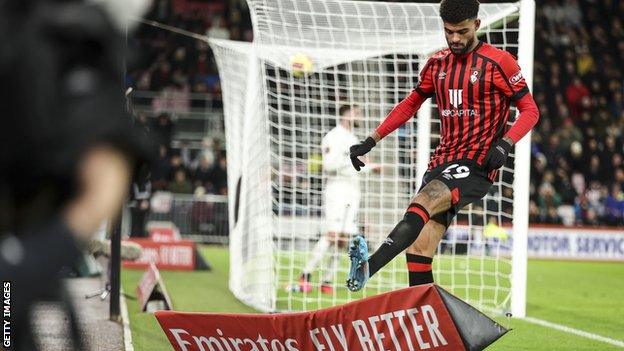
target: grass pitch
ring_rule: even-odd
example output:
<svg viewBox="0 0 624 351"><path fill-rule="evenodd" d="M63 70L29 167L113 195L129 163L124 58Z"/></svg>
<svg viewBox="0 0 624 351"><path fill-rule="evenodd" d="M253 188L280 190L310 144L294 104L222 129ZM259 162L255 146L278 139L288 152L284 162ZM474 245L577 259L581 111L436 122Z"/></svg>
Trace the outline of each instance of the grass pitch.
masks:
<svg viewBox="0 0 624 351"><path fill-rule="evenodd" d="M624 263L567 262L530 260L528 267L528 283L527 312L529 316L618 340L624 341ZM221 247L203 247L201 251L213 267L211 272L161 272L175 309L181 311L212 312L253 313L252 309L235 299L228 289L228 249ZM518 319L497 318L500 324L514 329L486 350L563 350L605 350L624 350L615 346L540 326ZM140 312L137 299L127 299L134 349L138 351L168 350L172 348L153 315ZM133 270L122 270L122 285L127 295L134 296L137 284L144 272Z"/></svg>
<svg viewBox="0 0 624 351"><path fill-rule="evenodd" d="M400 255L379 272L367 283L366 288L362 292L352 293L343 284L346 280L350 264L347 255L343 254L335 280L338 284L333 294L320 294L319 289L321 272L315 272L312 276L311 284L314 288L311 292L306 294L289 291L288 286L295 286L299 276L301 267L305 266L307 257L306 253L290 251L278 255L277 276L279 280L278 285L285 288L279 290L277 296L277 310L313 310L342 304L355 300L406 287L408 283L408 279L404 254ZM461 255L438 255L435 259L434 267L435 273L435 282L444 287L455 287L450 292L473 305L481 310L500 311L499 315L504 315L505 307L509 305L507 300L510 296L510 282L508 277L511 272L511 262L506 259L496 259L486 256L481 257Z"/></svg>

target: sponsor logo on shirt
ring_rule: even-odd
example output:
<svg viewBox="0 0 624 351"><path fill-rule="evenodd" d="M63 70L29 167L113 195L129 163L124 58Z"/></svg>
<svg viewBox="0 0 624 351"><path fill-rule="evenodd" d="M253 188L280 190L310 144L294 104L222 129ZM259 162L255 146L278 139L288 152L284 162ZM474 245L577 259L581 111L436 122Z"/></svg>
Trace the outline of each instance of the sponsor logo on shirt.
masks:
<svg viewBox="0 0 624 351"><path fill-rule="evenodd" d="M519 71L518 72L509 78L509 82L513 85L515 85L520 82L523 78L522 73L523 72Z"/></svg>
<svg viewBox="0 0 624 351"><path fill-rule="evenodd" d="M452 106L456 108L458 108L462 103L462 95L463 89L449 89L449 101Z"/></svg>
<svg viewBox="0 0 624 351"><path fill-rule="evenodd" d="M444 109L440 114L444 117L472 117L479 116L479 112L473 109L458 109L460 110L452 109Z"/></svg>

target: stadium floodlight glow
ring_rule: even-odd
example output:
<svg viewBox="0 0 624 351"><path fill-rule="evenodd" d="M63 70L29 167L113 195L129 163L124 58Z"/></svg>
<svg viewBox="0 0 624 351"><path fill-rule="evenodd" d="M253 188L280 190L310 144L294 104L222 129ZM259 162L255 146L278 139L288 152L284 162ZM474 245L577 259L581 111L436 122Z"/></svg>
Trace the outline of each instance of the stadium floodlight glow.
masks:
<svg viewBox="0 0 624 351"><path fill-rule="evenodd" d="M407 285L407 270L402 254L371 279L363 293L347 292L343 282L348 268L346 253L334 280L337 289L329 296L314 290L306 294L283 288L296 282L309 252L323 230L322 196L323 174L316 163L319 159L321 138L336 124L339 107L344 104L359 105L365 116L355 134L363 139L416 84L419 71L430 55L446 46L437 4L396 3L332 0L248 0L254 29L254 43L211 39L210 44L216 56L223 92L228 165L230 225L230 289L242 301L262 311L308 310L334 305ZM464 208L442 242L434 260L434 277L437 283L482 310L524 317L526 282L526 237L528 221L529 136L515 147L514 155L502 169L490 193L478 204ZM383 165L383 172L362 174L361 181L363 191L358 221L373 251L402 216L424 173L432 149L439 141L440 120L434 110L434 101L429 100L421 108L417 117L383 140L371 154L372 161ZM480 38L517 56L528 84L532 81L534 0L480 5ZM484 227L490 219L505 225L511 235L509 239L484 236ZM292 57L304 62L293 67ZM297 70L305 66L305 74Z"/></svg>

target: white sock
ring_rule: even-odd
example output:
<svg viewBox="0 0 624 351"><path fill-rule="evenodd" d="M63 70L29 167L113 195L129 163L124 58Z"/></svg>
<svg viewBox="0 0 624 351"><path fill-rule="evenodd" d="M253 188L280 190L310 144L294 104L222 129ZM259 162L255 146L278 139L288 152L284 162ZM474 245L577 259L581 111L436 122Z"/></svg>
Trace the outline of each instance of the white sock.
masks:
<svg viewBox="0 0 624 351"><path fill-rule="evenodd" d="M323 235L316 244L312 251L312 254L305 267L302 273L307 274L312 273L316 267L327 251L330 244L327 238Z"/></svg>
<svg viewBox="0 0 624 351"><path fill-rule="evenodd" d="M327 267L324 272L322 282L331 282L335 281L335 277L340 257L335 247L330 252L327 262Z"/></svg>

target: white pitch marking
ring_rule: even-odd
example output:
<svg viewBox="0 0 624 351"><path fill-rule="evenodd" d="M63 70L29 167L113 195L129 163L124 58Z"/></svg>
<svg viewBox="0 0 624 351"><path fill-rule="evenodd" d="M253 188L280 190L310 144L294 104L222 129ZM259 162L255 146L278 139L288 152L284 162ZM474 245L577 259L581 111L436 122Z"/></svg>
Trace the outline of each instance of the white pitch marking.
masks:
<svg viewBox="0 0 624 351"><path fill-rule="evenodd" d="M521 319L538 325L539 325L561 331L583 337L590 339L595 340L619 347L624 348L624 341L618 340L592 333L577 329L562 325L539 319L531 317L526 317Z"/></svg>
<svg viewBox="0 0 624 351"><path fill-rule="evenodd" d="M123 326L123 331L124 347L125 351L135 351L132 343L132 336L130 327L130 323L125 297L123 293L123 288L120 294L120 302L121 314Z"/></svg>

